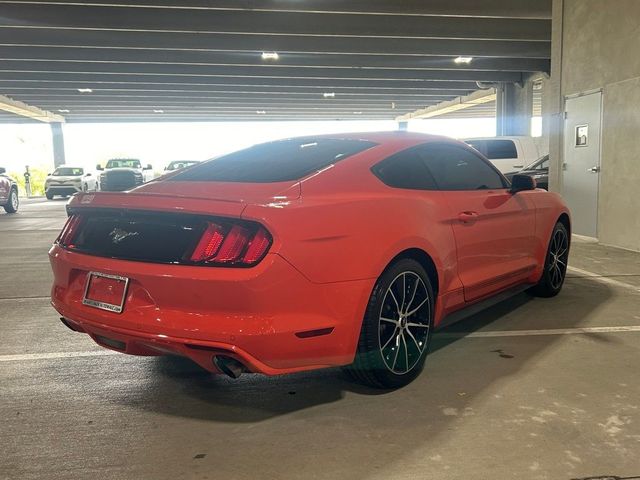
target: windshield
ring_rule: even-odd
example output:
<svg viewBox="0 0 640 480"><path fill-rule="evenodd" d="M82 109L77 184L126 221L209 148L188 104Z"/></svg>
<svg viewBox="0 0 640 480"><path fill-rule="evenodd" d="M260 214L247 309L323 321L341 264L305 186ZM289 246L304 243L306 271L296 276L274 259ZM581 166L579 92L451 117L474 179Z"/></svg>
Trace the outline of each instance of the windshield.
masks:
<svg viewBox="0 0 640 480"><path fill-rule="evenodd" d="M533 163L526 167L525 168L524 170L548 170L549 166L549 156L547 155L537 160Z"/></svg>
<svg viewBox="0 0 640 480"><path fill-rule="evenodd" d="M83 175L84 171L82 168L81 168L59 167L61 168L57 168L53 173L52 176L79 176Z"/></svg>
<svg viewBox="0 0 640 480"><path fill-rule="evenodd" d="M178 174L171 178L172 181L204 181L266 183L296 180L376 145L371 142L356 140L321 138L299 138L273 142L254 146L201 164Z"/></svg>
<svg viewBox="0 0 640 480"><path fill-rule="evenodd" d="M106 167L107 169L114 168L132 168L137 169L141 168L141 162L137 159L113 159L108 161Z"/></svg>

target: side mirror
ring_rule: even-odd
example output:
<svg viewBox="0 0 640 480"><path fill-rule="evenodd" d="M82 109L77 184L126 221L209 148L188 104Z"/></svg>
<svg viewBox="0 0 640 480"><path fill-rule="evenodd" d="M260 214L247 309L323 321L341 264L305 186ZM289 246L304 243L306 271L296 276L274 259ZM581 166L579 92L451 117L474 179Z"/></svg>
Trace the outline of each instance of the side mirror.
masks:
<svg viewBox="0 0 640 480"><path fill-rule="evenodd" d="M6 169L4 167L0 167L0 174L4 174L6 173Z"/></svg>
<svg viewBox="0 0 640 480"><path fill-rule="evenodd" d="M96 168L98 171L102 171L105 169L99 164L98 165L97 163Z"/></svg>
<svg viewBox="0 0 640 480"><path fill-rule="evenodd" d="M513 194L523 191L536 190L536 182L534 178L528 175L517 174L512 177L511 185L512 184L510 192Z"/></svg>
<svg viewBox="0 0 640 480"><path fill-rule="evenodd" d="M91 173L87 173L86 172L85 177L90 177L93 175Z"/></svg>
<svg viewBox="0 0 640 480"><path fill-rule="evenodd" d="M145 170L152 170L153 168L151 164L147 164L146 168L145 166L144 169Z"/></svg>
<svg viewBox="0 0 640 480"><path fill-rule="evenodd" d="M51 173L47 173L47 176L51 176L53 174Z"/></svg>

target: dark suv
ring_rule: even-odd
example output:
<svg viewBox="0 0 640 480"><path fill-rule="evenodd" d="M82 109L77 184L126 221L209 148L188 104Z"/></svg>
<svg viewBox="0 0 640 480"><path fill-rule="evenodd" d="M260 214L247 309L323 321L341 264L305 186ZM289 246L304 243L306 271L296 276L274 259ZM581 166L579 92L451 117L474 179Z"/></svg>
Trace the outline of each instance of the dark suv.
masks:
<svg viewBox="0 0 640 480"><path fill-rule="evenodd" d="M0 167L0 206L3 206L7 213L16 213L19 207L18 188L16 182L7 175L5 168Z"/></svg>

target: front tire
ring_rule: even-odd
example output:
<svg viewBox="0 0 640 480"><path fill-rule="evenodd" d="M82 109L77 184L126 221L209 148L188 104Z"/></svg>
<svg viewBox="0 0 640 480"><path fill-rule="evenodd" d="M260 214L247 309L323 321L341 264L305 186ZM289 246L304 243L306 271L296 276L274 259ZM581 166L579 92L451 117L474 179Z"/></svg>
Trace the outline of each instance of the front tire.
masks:
<svg viewBox="0 0 640 480"><path fill-rule="evenodd" d="M12 187L9 198L4 208L6 212L11 214L17 212L19 207L19 199L17 190Z"/></svg>
<svg viewBox="0 0 640 480"><path fill-rule="evenodd" d="M433 328L434 304L433 288L425 269L415 260L406 258L399 260L388 267L377 281L369 300L362 326L354 363L345 369L356 381L373 387L390 389L403 387L413 381L423 371Z"/></svg>
<svg viewBox="0 0 640 480"><path fill-rule="evenodd" d="M545 259L544 271L541 278L538 283L531 289L531 293L537 296L548 298L556 296L561 290L566 276L570 245L569 233L563 223L559 222L555 226L552 233Z"/></svg>
<svg viewBox="0 0 640 480"><path fill-rule="evenodd" d="M53 200L54 197L53 193L47 192L45 194L47 199L49 200Z"/></svg>

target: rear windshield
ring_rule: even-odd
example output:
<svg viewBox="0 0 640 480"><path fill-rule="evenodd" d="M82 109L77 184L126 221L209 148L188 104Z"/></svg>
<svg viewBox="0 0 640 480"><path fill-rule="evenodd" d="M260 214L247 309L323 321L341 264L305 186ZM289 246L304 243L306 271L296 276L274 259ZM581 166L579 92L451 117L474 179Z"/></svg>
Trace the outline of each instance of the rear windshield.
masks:
<svg viewBox="0 0 640 480"><path fill-rule="evenodd" d="M60 167L55 170L52 175L55 176L80 176L84 173L82 168L81 168Z"/></svg>
<svg viewBox="0 0 640 480"><path fill-rule="evenodd" d="M168 180L183 181L203 181L265 183L297 180L355 154L377 145L367 141L342 139L305 139L284 140L258 145L208 161L176 175Z"/></svg>
<svg viewBox="0 0 640 480"><path fill-rule="evenodd" d="M107 169L112 168L132 168L137 169L141 168L141 164L139 160L135 159L113 159L108 161L106 167Z"/></svg>

